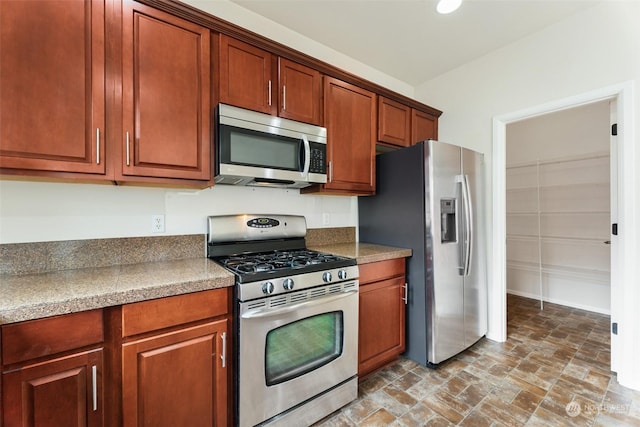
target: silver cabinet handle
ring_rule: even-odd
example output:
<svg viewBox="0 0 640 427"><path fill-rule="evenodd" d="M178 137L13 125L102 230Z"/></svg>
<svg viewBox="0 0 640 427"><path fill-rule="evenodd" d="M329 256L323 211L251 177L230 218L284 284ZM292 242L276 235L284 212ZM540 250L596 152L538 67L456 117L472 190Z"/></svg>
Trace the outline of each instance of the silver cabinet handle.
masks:
<svg viewBox="0 0 640 427"><path fill-rule="evenodd" d="M96 164L100 164L100 129L98 128L96 128Z"/></svg>
<svg viewBox="0 0 640 427"><path fill-rule="evenodd" d="M221 335L222 347L221 356L222 368L225 368L226 366L226 332L223 332Z"/></svg>
<svg viewBox="0 0 640 427"><path fill-rule="evenodd" d="M286 86L283 85L282 94L282 110L285 111L286 111Z"/></svg>
<svg viewBox="0 0 640 427"><path fill-rule="evenodd" d="M402 299L405 305L407 305L408 301L408 283L405 283L403 286L404 291L404 295Z"/></svg>
<svg viewBox="0 0 640 427"><path fill-rule="evenodd" d="M92 395L93 407L93 411L97 411L98 407L97 386L97 366L93 364L92 369Z"/></svg>
<svg viewBox="0 0 640 427"><path fill-rule="evenodd" d="M271 106L272 104L271 86L271 80L269 80L268 83L268 105Z"/></svg>
<svg viewBox="0 0 640 427"><path fill-rule="evenodd" d="M126 165L129 166L130 166L130 145L129 132L126 132Z"/></svg>
<svg viewBox="0 0 640 427"><path fill-rule="evenodd" d="M328 165L329 167L329 182L332 182L333 180L333 170L332 163L330 160Z"/></svg>

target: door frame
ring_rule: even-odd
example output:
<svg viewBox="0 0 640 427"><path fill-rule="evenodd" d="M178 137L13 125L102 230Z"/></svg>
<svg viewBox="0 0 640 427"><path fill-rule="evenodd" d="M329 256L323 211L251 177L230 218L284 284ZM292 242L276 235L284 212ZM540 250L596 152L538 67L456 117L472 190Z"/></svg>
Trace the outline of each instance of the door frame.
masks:
<svg viewBox="0 0 640 427"><path fill-rule="evenodd" d="M640 317L636 304L640 299L640 290L636 289L634 281L637 257L640 252L640 243L633 237L638 235L638 226L634 211L636 203L634 167L637 163L635 150L634 105L635 93L633 80L544 104L494 117L493 123L492 186L492 245L489 249L493 255L489 268L488 329L487 338L501 342L507 341L506 300L506 128L507 124L554 112L604 100L615 100L618 120L617 154L618 174L618 216L621 232L618 236L619 257L616 264L620 275L620 285L612 287L611 303L612 307L611 321L619 324L618 345L614 346L616 363L619 383L630 388L640 389L640 368L634 366L634 360L640 360L640 349L636 344L636 337L640 336Z"/></svg>

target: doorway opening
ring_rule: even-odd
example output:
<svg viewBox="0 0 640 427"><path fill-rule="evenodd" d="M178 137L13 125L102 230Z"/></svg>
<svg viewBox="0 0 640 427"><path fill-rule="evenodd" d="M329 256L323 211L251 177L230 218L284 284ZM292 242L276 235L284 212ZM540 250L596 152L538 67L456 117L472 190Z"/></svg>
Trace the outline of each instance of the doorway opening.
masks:
<svg viewBox="0 0 640 427"><path fill-rule="evenodd" d="M612 247L617 246L617 257L611 264L611 294L611 324L622 322L625 326L625 332L618 335L611 335L611 345L612 369L618 373L618 383L633 388L640 387L640 371L633 366L636 356L634 341L640 330L636 322L637 315L633 303L637 297L637 292L634 288L635 259L639 244L632 239L637 233L637 220L634 216L635 200L635 177L633 172L636 162L634 143L635 139L633 122L634 98L634 82L624 83L493 118L492 193L492 245L490 249L493 255L490 270L488 338L498 341L506 341L506 147L506 128L508 124L542 115L601 101L612 101L616 107L618 128L617 147L615 158L617 166L617 205L618 222L624 225L625 232L612 237Z"/></svg>
<svg viewBox="0 0 640 427"><path fill-rule="evenodd" d="M610 161L616 157L610 134L612 101L604 100L507 124L506 148L507 293L539 300L542 310L544 301L603 314L610 314L611 281L610 276L611 246L610 229L612 210L611 174L616 175L615 164Z"/></svg>

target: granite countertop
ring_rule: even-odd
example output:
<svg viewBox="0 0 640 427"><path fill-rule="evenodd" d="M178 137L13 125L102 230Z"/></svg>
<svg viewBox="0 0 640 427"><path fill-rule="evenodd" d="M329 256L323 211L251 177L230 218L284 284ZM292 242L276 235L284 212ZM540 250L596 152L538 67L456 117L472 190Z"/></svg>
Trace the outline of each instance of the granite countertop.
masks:
<svg viewBox="0 0 640 427"><path fill-rule="evenodd" d="M44 273L17 275L0 274L0 325L64 314L118 305L193 292L233 286L235 282L234 275L207 258L192 258L180 260L161 261L103 267L73 269ZM335 244L311 245L311 249L357 259L359 264L411 256L411 250L365 243L339 243Z"/></svg>
<svg viewBox="0 0 640 427"><path fill-rule="evenodd" d="M397 258L408 257L412 255L411 249L399 248L368 243L360 242L345 243L318 245L310 246L310 249L356 259L359 264L381 261Z"/></svg>
<svg viewBox="0 0 640 427"><path fill-rule="evenodd" d="M234 275L206 257L180 260L150 262L127 265L59 271L47 273L20 275L0 275L0 324L4 324L118 305L187 293L231 286L235 283Z"/></svg>

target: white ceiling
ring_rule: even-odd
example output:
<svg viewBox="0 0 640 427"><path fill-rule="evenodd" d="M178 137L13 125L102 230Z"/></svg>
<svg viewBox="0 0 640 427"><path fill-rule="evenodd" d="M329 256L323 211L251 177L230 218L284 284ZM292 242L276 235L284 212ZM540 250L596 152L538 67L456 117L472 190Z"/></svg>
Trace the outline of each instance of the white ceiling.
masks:
<svg viewBox="0 0 640 427"><path fill-rule="evenodd" d="M460 9L449 15L439 15L435 10L436 0L230 0L236 4L254 12L414 87L439 75L509 44L595 4L599 0L464 0Z"/></svg>

